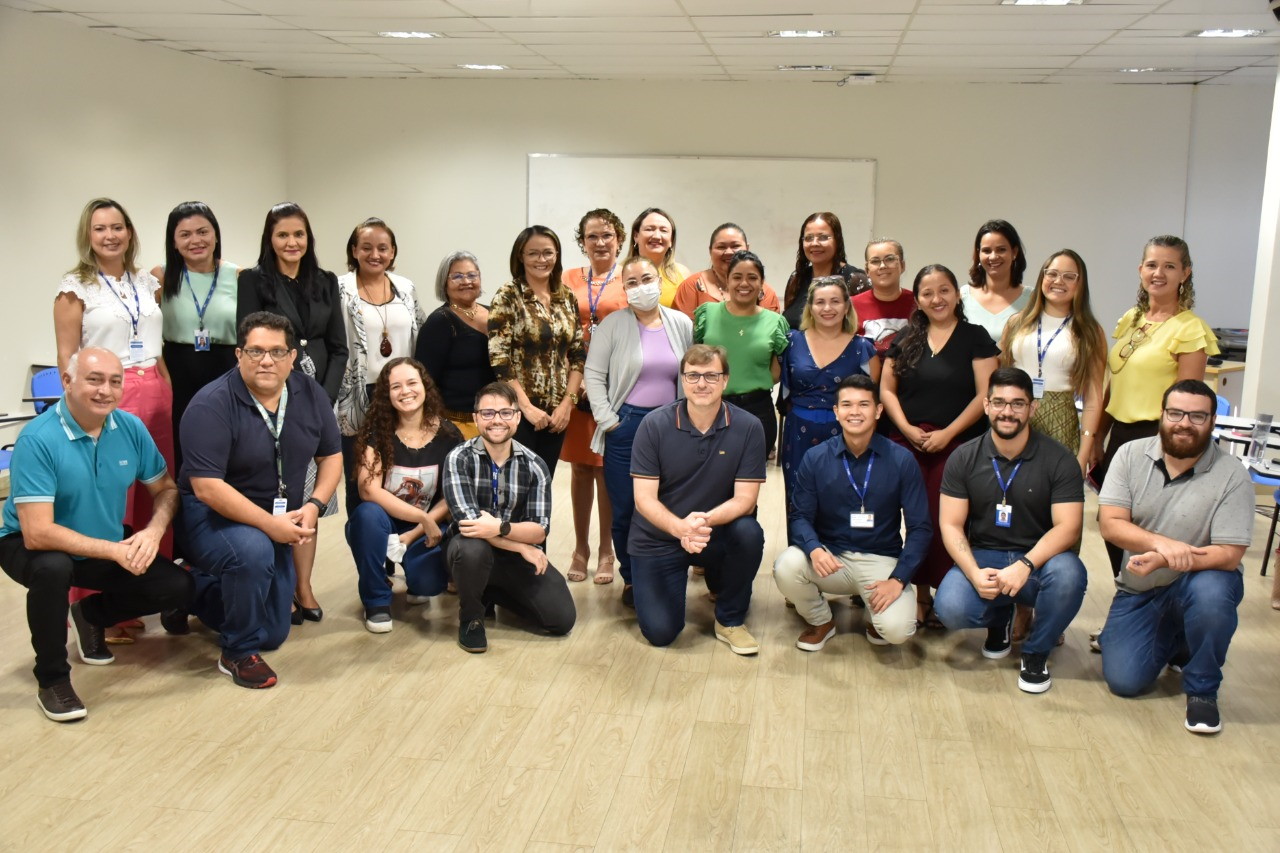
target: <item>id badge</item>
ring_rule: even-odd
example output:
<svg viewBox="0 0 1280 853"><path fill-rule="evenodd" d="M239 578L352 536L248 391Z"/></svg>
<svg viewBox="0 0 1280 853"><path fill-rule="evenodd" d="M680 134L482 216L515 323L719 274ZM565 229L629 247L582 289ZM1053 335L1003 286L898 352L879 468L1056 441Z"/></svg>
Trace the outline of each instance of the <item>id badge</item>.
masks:
<svg viewBox="0 0 1280 853"><path fill-rule="evenodd" d="M272 503L272 512L273 516L278 516L286 514L287 510L287 499L282 497L276 497Z"/></svg>
<svg viewBox="0 0 1280 853"><path fill-rule="evenodd" d="M1043 378L1032 378L1033 390L1033 398L1038 400L1043 398L1045 391L1045 383Z"/></svg>
<svg viewBox="0 0 1280 853"><path fill-rule="evenodd" d="M864 512L851 512L850 517L850 527L857 529L872 529L874 526L874 513Z"/></svg>
<svg viewBox="0 0 1280 853"><path fill-rule="evenodd" d="M998 503L996 507L995 526L1003 528L1011 528L1012 508L1010 505L1003 503Z"/></svg>
<svg viewBox="0 0 1280 853"><path fill-rule="evenodd" d="M129 347L129 358L131 363L141 363L144 359L144 343L139 339L135 338L130 340Z"/></svg>
<svg viewBox="0 0 1280 853"><path fill-rule="evenodd" d="M597 329L597 324L591 323L589 325L588 338L593 340Z"/></svg>
<svg viewBox="0 0 1280 853"><path fill-rule="evenodd" d="M195 331L194 340L194 349L198 352L206 352L210 350L210 340L208 331L205 329L199 329Z"/></svg>

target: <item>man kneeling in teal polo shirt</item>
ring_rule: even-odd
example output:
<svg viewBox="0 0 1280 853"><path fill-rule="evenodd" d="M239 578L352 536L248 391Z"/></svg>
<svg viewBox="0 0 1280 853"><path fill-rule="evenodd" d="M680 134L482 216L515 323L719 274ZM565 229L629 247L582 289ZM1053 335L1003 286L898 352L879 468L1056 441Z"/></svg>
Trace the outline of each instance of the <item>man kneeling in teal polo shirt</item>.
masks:
<svg viewBox="0 0 1280 853"><path fill-rule="evenodd" d="M69 605L83 662L104 665L113 661L103 642L103 628L146 614L187 607L193 594L193 581L185 571L157 554L159 542L177 507L178 493L165 462L141 421L131 413L115 411L122 394L124 371L118 358L107 350L90 347L73 355L62 378L64 397L25 427L16 442L11 465L11 494L3 509L3 526L0 530L0 568L27 589L27 616L36 658L39 706L50 720L65 722L85 718L87 711L71 686L66 641L69 589L73 585L101 592ZM128 489L140 480L154 499L154 512L148 527L121 540Z"/></svg>

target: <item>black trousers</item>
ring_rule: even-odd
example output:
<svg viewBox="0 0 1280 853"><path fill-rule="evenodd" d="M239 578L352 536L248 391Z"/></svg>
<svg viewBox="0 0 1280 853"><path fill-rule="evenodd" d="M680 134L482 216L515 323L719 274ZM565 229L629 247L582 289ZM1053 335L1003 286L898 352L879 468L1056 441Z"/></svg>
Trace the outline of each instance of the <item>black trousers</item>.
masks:
<svg viewBox="0 0 1280 853"><path fill-rule="evenodd" d="M546 464L552 477L554 476L558 461L565 438L565 432L554 433L548 428L541 430L535 430L529 422L522 418L513 436L514 440L525 446L538 455Z"/></svg>
<svg viewBox="0 0 1280 853"><path fill-rule="evenodd" d="M764 429L765 437L765 451L766 455L775 449L778 436L778 419L770 390L758 390L734 395L724 395L723 400L747 411L759 419Z"/></svg>
<svg viewBox="0 0 1280 853"><path fill-rule="evenodd" d="M486 604L491 603L512 610L548 633L556 635L568 634L576 620L576 609L564 577L550 564L542 575L536 574L533 566L514 552L492 546L488 541L455 535L447 544L448 563L458 591L460 620L462 624L483 619Z"/></svg>
<svg viewBox="0 0 1280 853"><path fill-rule="evenodd" d="M114 562L100 559L74 559L64 552L28 550L20 532L0 539L0 567L13 579L27 588L27 618L36 659L34 673L40 687L47 687L68 678L71 670L67 654L68 593L72 585L102 591L83 600L81 606L85 618L94 625L105 628L140 616L171 609L186 609L193 597L194 583L188 572L159 555L142 575L134 575Z"/></svg>
<svg viewBox="0 0 1280 853"><path fill-rule="evenodd" d="M1157 436L1159 429L1159 421L1144 421L1128 423L1115 421L1112 425L1104 458L1092 472L1093 477L1100 489L1105 481L1106 475L1117 451L1125 444L1135 440ZM1118 576L1122 567L1123 549L1105 541L1106 548L1113 572L1113 576Z"/></svg>
<svg viewBox="0 0 1280 853"><path fill-rule="evenodd" d="M166 341L163 345L162 353L171 376L173 394L172 415L175 470L170 473L176 479L182 464L180 426L182 417L195 394L210 382L219 377L236 365L235 346L212 344L208 352L196 352L193 343L181 344Z"/></svg>

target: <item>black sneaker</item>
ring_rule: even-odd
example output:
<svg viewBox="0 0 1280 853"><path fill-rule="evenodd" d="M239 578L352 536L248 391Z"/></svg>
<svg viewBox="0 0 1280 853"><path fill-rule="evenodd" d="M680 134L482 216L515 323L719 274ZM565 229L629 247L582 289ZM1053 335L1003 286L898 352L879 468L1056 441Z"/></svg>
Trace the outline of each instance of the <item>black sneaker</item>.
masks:
<svg viewBox="0 0 1280 853"><path fill-rule="evenodd" d="M187 612L182 610L167 610L160 613L160 622L163 628L168 634L181 636L190 634L190 629Z"/></svg>
<svg viewBox="0 0 1280 853"><path fill-rule="evenodd" d="M1185 727L1189 732L1204 734L1211 734L1220 732L1222 728L1221 721L1216 699L1212 697L1188 695L1186 710Z"/></svg>
<svg viewBox="0 0 1280 853"><path fill-rule="evenodd" d="M487 641L483 620L473 620L459 627L458 644L464 650L471 653L484 653L487 649Z"/></svg>
<svg viewBox="0 0 1280 853"><path fill-rule="evenodd" d="M85 718L87 714L86 708L73 689L69 678L48 687L38 689L38 702L42 711L48 719L57 722L68 722Z"/></svg>
<svg viewBox="0 0 1280 853"><path fill-rule="evenodd" d="M1011 633L1013 618L1013 611L1010 607L1006 617L997 617L1000 621L993 621L988 627L987 639L983 646L982 651L983 656L988 659L1002 659L1008 656L1012 647Z"/></svg>
<svg viewBox="0 0 1280 853"><path fill-rule="evenodd" d="M379 607L366 608L364 625L370 633L388 633L392 631L393 625L390 607L383 606Z"/></svg>
<svg viewBox="0 0 1280 853"><path fill-rule="evenodd" d="M222 673L229 675L238 686L254 689L268 688L274 686L277 682L277 675L257 653L233 660L222 654L219 659L218 668Z"/></svg>
<svg viewBox="0 0 1280 853"><path fill-rule="evenodd" d="M628 608L635 609L635 598L633 585L629 584L624 584L621 599L623 605Z"/></svg>
<svg viewBox="0 0 1280 853"><path fill-rule="evenodd" d="M1025 692L1032 693L1043 693L1050 689L1052 682L1047 666L1047 655L1024 654L1021 658L1021 669L1018 684L1019 688Z"/></svg>
<svg viewBox="0 0 1280 853"><path fill-rule="evenodd" d="M83 662L90 665L107 665L114 662L114 657L107 647L105 639L105 629L89 622L83 612L83 599L71 604L69 609L73 629L76 636L77 648Z"/></svg>

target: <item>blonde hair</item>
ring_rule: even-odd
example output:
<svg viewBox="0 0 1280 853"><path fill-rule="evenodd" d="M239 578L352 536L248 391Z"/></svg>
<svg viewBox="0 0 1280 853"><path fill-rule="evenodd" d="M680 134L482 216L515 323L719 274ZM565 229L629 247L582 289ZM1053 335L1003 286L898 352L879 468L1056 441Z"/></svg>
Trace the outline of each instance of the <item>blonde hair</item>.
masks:
<svg viewBox="0 0 1280 853"><path fill-rule="evenodd" d="M136 230L127 212L119 203L109 198L101 197L88 202L81 213L76 236L76 243L79 257L77 265L69 272L85 284L97 284L100 267L90 241L90 230L94 213L102 209L114 209L120 212L129 235L129 243L124 256L124 270L131 274L137 274L136 258L138 251L138 242Z"/></svg>
<svg viewBox="0 0 1280 853"><path fill-rule="evenodd" d="M842 333L854 334L858 326L858 315L852 304L848 286L843 277L836 275L815 278L810 285L807 294L800 325L800 331L807 331L815 326L815 322L812 310L812 306L817 289L828 287L839 287L848 307L842 326Z"/></svg>

